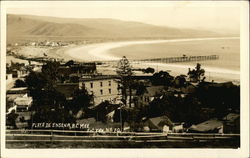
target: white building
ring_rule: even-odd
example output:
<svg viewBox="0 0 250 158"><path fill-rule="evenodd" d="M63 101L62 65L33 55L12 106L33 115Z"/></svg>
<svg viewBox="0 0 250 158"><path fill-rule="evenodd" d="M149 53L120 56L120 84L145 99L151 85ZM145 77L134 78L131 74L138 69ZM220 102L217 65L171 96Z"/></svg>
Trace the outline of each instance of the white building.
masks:
<svg viewBox="0 0 250 158"><path fill-rule="evenodd" d="M14 104L15 110L16 112L27 111L28 111L32 104L32 97L29 97L26 95L22 97L18 97L14 100Z"/></svg>
<svg viewBox="0 0 250 158"><path fill-rule="evenodd" d="M81 89L86 88L89 94L93 94L94 98L94 105L97 105L104 101L108 101L111 103L115 104L120 103L121 99L121 96L118 89L118 84L115 76L93 76L95 77L83 78L81 79L79 83L79 88Z"/></svg>

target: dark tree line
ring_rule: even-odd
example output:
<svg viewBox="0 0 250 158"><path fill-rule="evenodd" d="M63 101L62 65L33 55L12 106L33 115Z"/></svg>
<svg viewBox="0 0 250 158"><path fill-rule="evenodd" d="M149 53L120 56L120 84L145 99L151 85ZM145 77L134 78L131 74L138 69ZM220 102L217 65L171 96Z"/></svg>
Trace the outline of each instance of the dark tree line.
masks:
<svg viewBox="0 0 250 158"><path fill-rule="evenodd" d="M30 95L33 99L33 104L31 110L35 111L32 122L65 122L63 121L71 122L75 122L75 115L79 110L83 110L90 106L91 96L84 90L77 90L74 92L74 96L72 101L68 101L63 94L55 89L55 85L59 76L57 71L59 67L60 63L55 61L50 61L43 65L41 72L35 72L31 71L27 77L26 76L25 82L28 88Z"/></svg>

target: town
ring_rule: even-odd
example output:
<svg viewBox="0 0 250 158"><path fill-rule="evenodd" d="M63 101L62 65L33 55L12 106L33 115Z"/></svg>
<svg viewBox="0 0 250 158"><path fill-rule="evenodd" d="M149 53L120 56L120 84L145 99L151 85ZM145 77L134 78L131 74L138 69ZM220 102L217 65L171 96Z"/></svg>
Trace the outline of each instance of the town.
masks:
<svg viewBox="0 0 250 158"><path fill-rule="evenodd" d="M78 62L71 60L66 62L58 61L52 59L44 60L29 60L28 64L13 62L6 65L6 80L7 84L6 103L6 125L7 129L44 129L44 126L39 126L39 124L63 124L60 126L47 126L46 129L69 130L73 129L85 131L99 129L105 129L101 131L112 132L116 131L125 132L146 132L169 133L211 133L240 134L240 86L236 85L231 82L218 83L214 81L207 82L205 76L205 71L198 62L195 68L190 68L187 74L181 74L177 76L172 76L168 71L156 71L152 68L148 67L144 69L140 69L141 73L137 73L130 64L129 60L124 56L121 60L117 62L116 73L111 75L102 74L96 67L101 63L89 62ZM87 128L76 128L75 124L82 125ZM75 128L71 128L73 123Z"/></svg>

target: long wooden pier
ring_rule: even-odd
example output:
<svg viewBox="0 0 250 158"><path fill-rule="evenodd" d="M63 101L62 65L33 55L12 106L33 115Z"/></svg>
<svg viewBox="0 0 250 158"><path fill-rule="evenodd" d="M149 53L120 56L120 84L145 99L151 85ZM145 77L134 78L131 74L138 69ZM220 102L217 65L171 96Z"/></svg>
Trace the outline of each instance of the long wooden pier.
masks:
<svg viewBox="0 0 250 158"><path fill-rule="evenodd" d="M217 55L207 55L205 56L190 56L174 57L159 58L143 59L130 59L128 60L132 63L141 63L145 62L150 63L169 63L186 62L200 61L213 60L218 60L219 58L219 56ZM109 61L100 61L100 63L110 64L115 63L119 62L117 61L119 60L113 60Z"/></svg>

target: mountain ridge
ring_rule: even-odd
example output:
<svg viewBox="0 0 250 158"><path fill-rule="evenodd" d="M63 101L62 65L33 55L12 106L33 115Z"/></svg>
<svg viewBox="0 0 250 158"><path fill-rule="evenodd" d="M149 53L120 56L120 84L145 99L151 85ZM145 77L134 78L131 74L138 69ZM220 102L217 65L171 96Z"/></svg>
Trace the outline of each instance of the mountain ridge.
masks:
<svg viewBox="0 0 250 158"><path fill-rule="evenodd" d="M29 37L56 37L60 40L60 38L74 37L83 38L108 38L106 39L112 38L116 39L123 38L136 39L153 38L157 39L170 38L203 37L225 36L225 34L221 34L210 31L206 31L189 29L179 29L170 27L166 27L141 23L143 22L126 21L114 19L104 18L90 19L92 18L64 18L41 16L25 15L11 14L7 14L7 36L8 42L15 38L22 38L28 40Z"/></svg>

